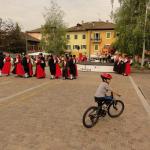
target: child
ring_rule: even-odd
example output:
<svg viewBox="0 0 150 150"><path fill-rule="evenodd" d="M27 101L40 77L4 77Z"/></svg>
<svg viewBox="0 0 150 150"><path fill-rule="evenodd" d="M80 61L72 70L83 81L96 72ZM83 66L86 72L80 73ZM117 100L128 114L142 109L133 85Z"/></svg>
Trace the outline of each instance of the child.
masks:
<svg viewBox="0 0 150 150"><path fill-rule="evenodd" d="M96 91L95 96L95 100L96 102L105 101L103 100L110 102L112 100L113 96L112 94L114 93L115 94L119 96L120 96L120 95L112 91L111 87L109 86L110 80L111 82L112 76L110 74L106 73L102 73L101 76L103 83L102 81ZM109 96L105 95L109 92L111 92L111 96Z"/></svg>

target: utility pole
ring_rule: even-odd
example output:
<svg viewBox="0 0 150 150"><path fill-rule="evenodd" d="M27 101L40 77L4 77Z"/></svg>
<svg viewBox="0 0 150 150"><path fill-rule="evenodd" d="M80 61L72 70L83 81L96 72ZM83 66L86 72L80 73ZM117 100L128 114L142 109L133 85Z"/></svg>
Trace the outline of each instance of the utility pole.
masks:
<svg viewBox="0 0 150 150"><path fill-rule="evenodd" d="M146 5L145 19L144 25L144 29L143 33L144 31L143 36L143 47L142 58L141 67L143 67L145 58L145 43L146 39L145 41L146 35L146 30L147 16L148 10L150 6L150 0L149 1Z"/></svg>
<svg viewBox="0 0 150 150"><path fill-rule="evenodd" d="M25 33L26 45L26 55L28 52L28 47L27 36L27 32Z"/></svg>

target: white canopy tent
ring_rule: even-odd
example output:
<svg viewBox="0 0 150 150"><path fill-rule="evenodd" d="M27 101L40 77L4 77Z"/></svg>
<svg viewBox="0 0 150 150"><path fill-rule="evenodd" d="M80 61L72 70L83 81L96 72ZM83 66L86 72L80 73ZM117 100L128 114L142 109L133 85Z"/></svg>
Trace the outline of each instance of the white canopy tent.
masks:
<svg viewBox="0 0 150 150"><path fill-rule="evenodd" d="M93 58L98 58L99 56L95 54L91 54L90 57Z"/></svg>
<svg viewBox="0 0 150 150"><path fill-rule="evenodd" d="M45 56L50 55L50 53L42 52L35 52L33 53L29 53L28 55L32 56L36 56L40 54L41 53Z"/></svg>

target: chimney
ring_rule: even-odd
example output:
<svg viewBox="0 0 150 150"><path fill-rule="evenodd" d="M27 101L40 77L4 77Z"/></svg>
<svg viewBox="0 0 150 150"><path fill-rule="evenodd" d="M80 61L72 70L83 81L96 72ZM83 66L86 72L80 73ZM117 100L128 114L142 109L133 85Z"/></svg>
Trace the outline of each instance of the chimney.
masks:
<svg viewBox="0 0 150 150"><path fill-rule="evenodd" d="M81 23L82 25L84 22L84 20L82 20Z"/></svg>

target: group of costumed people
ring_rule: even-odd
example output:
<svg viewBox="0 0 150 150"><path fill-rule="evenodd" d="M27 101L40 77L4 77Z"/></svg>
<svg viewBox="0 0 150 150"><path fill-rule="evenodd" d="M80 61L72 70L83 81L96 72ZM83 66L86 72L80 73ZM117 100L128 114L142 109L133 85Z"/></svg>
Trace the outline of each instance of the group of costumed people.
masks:
<svg viewBox="0 0 150 150"><path fill-rule="evenodd" d="M113 69L116 73L121 74L125 76L126 76L130 75L131 71L131 67L130 66L132 62L130 58L126 55L125 55L118 54L114 56L114 68Z"/></svg>
<svg viewBox="0 0 150 150"><path fill-rule="evenodd" d="M0 54L0 76L5 75L10 75L10 73L16 74L18 76L27 78L30 77L34 76L38 78L45 78L46 76L45 70L46 64L45 58L41 52L34 61L28 54L23 57L22 58L20 54L17 54L15 59L13 61L9 54L8 55L7 53L5 57L1 52ZM71 55L69 56L58 57L58 56L49 55L48 58L48 64L50 71L50 79L57 79L62 77L64 79L76 79L78 75L76 61L76 57ZM36 69L35 67L35 71L33 74L33 63L35 63ZM13 63L14 67L12 71L11 72L11 67Z"/></svg>

